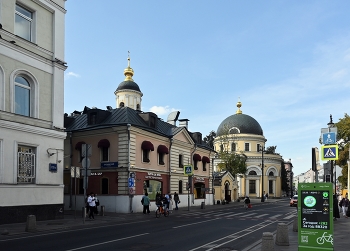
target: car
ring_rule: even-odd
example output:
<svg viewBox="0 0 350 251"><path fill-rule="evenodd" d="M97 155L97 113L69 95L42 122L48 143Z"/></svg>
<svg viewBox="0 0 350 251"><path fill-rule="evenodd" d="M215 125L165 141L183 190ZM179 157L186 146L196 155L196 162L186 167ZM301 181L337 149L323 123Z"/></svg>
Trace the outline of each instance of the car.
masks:
<svg viewBox="0 0 350 251"><path fill-rule="evenodd" d="M298 195L294 195L290 200L290 206L292 207L293 206L297 206L298 202Z"/></svg>

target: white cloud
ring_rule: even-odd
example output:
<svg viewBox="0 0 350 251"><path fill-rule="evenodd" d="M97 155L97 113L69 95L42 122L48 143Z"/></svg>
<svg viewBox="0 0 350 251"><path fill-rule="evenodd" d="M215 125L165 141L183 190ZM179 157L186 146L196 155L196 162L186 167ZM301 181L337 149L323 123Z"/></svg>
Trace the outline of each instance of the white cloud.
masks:
<svg viewBox="0 0 350 251"><path fill-rule="evenodd" d="M68 74L67 72L65 76L67 80L68 79L71 77L80 78L80 75L76 73L72 72L68 72Z"/></svg>
<svg viewBox="0 0 350 251"><path fill-rule="evenodd" d="M171 108L168 106L153 106L150 108L150 112L152 112L158 115L159 116L167 115L174 111L179 110L177 109Z"/></svg>

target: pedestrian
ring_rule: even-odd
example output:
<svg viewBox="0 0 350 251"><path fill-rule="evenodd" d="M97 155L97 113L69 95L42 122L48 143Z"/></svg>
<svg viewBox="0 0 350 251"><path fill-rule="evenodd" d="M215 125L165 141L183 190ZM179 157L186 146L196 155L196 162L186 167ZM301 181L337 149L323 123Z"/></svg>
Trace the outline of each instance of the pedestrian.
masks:
<svg viewBox="0 0 350 251"><path fill-rule="evenodd" d="M263 195L263 201L267 200L266 199L266 194L264 190Z"/></svg>
<svg viewBox="0 0 350 251"><path fill-rule="evenodd" d="M143 214L150 214L150 209L149 211L150 204L150 200L148 196L148 193L146 192L142 199L143 201Z"/></svg>
<svg viewBox="0 0 350 251"><path fill-rule="evenodd" d="M171 193L169 193L168 195L168 199L169 205L168 203L168 208L170 211L171 213L173 209L173 202Z"/></svg>
<svg viewBox="0 0 350 251"><path fill-rule="evenodd" d="M98 210L98 206L100 205L100 203L97 197L97 194L94 195L95 199L95 204L96 204L94 212L97 216L99 212Z"/></svg>
<svg viewBox="0 0 350 251"><path fill-rule="evenodd" d="M268 198L268 193L267 192L265 196L266 198L266 202Z"/></svg>
<svg viewBox="0 0 350 251"><path fill-rule="evenodd" d="M247 195L244 200L244 208L247 209L249 207L250 201L249 197Z"/></svg>
<svg viewBox="0 0 350 251"><path fill-rule="evenodd" d="M333 220L336 221L338 217L339 219L340 217L340 216L337 197L334 193L333 198Z"/></svg>
<svg viewBox="0 0 350 251"><path fill-rule="evenodd" d="M94 220L94 213L96 204L95 201L94 193L92 191L89 196L87 201L89 205L89 219Z"/></svg>
<svg viewBox="0 0 350 251"><path fill-rule="evenodd" d="M342 209L342 213L344 217L348 218L347 214L348 206L349 208L349 203L348 194L346 194L344 198L340 201L339 205L340 205Z"/></svg>
<svg viewBox="0 0 350 251"><path fill-rule="evenodd" d="M175 206L175 210L178 210L178 205L180 201L179 198L179 196L175 191L174 196Z"/></svg>

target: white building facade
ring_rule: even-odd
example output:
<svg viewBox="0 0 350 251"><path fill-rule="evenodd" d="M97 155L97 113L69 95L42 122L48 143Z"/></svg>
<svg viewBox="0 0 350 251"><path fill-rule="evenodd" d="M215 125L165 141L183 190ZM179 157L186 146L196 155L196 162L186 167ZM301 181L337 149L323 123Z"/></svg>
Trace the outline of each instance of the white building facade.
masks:
<svg viewBox="0 0 350 251"><path fill-rule="evenodd" d="M31 214L36 215L37 220L63 218L63 147L66 134L63 128L64 100L64 72L67 67L64 61L65 15L65 0L0 0L0 109L0 187L1 193L0 224L4 224L25 221L27 216Z"/></svg>

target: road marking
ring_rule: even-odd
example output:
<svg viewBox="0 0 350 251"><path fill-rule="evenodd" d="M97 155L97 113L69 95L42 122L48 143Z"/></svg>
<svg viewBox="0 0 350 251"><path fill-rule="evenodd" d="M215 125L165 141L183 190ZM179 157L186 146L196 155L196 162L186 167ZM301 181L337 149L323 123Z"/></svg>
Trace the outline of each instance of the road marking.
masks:
<svg viewBox="0 0 350 251"><path fill-rule="evenodd" d="M282 215L283 214L278 214L270 217L269 218L273 219L278 217Z"/></svg>
<svg viewBox="0 0 350 251"><path fill-rule="evenodd" d="M270 214L263 214L259 215L253 217L255 218L260 218L268 215Z"/></svg>
<svg viewBox="0 0 350 251"><path fill-rule="evenodd" d="M212 220L208 220L194 223L188 224L183 225L174 227L172 228L179 228L189 226L203 223L215 220L218 220L216 219L210 219Z"/></svg>
<svg viewBox="0 0 350 251"><path fill-rule="evenodd" d="M285 219L290 219L294 217L297 217L295 216L297 215L294 214L290 215L286 217L282 218Z"/></svg>
<svg viewBox="0 0 350 251"><path fill-rule="evenodd" d="M150 233L144 233L142 234L136 235L127 237L114 240L98 243L91 245L89 245L73 249L65 250L67 251L71 251L83 249L96 246L110 243L119 241L128 239L137 237L149 234Z"/></svg>
<svg viewBox="0 0 350 251"><path fill-rule="evenodd" d="M208 243L206 244L190 250L188 251L192 251L197 250L203 248L209 247L210 248L205 250L209 251L215 249L222 246L239 238L241 238L244 236L251 234L251 233L261 229L276 222L277 221L274 221L270 223L264 222L258 224L241 231L234 233L224 237ZM214 243L224 240L226 239L230 239L229 240L220 244L215 245ZM247 232L247 233L239 235L238 234L243 232ZM236 238L231 238L234 236L236 236ZM253 229L253 228L257 228L258 229Z"/></svg>

